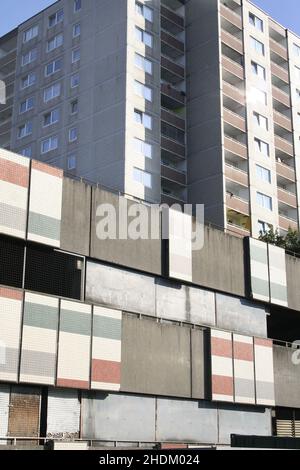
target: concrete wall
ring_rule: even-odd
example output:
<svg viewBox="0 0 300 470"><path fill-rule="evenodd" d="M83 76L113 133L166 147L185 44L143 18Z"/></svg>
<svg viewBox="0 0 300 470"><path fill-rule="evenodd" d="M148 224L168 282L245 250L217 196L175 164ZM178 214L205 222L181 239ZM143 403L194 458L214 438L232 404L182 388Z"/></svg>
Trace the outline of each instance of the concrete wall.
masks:
<svg viewBox="0 0 300 470"><path fill-rule="evenodd" d="M300 271L300 259L286 254L286 264L287 282L288 300L288 304L289 308L300 311L300 291L299 287Z"/></svg>
<svg viewBox="0 0 300 470"><path fill-rule="evenodd" d="M236 295L245 296L245 270L244 257L243 240L237 237L231 236L226 234L220 230L212 229L205 226L204 241L204 249L193 252L193 282L200 285Z"/></svg>
<svg viewBox="0 0 300 470"><path fill-rule="evenodd" d="M91 256L102 260L127 266L132 268L150 272L156 274L160 274L162 269L161 244L160 235L157 240L147 239L131 240L133 239L112 239L101 240L97 237L96 226L104 217L97 216L97 209L100 204L110 204L115 208L117 217L117 238L119 233L120 226L119 219L119 202L128 204L128 212L133 202L117 195L97 188L93 188L92 218L91 239ZM147 211L149 224L150 228L150 215L151 211L148 206L144 206ZM129 216L128 220L129 224L133 220ZM160 233L158 225L158 234ZM158 222L161 219L157 218Z"/></svg>
<svg viewBox="0 0 300 470"><path fill-rule="evenodd" d="M292 356L296 349L292 349L282 346L274 345L273 348L274 365L275 385L275 400L276 406L279 406L293 408L300 408L300 365L293 364L292 360ZM296 352L296 357L300 356Z"/></svg>
<svg viewBox="0 0 300 470"><path fill-rule="evenodd" d="M230 433L265 435L271 435L271 414L269 409L223 405L219 408L214 404L203 401L194 401L157 398L133 395L119 395L95 393L84 394L82 402L82 437L87 438L113 440L182 442L218 444L230 444Z"/></svg>
<svg viewBox="0 0 300 470"><path fill-rule="evenodd" d="M90 223L91 191L91 186L79 181L72 180L68 178L63 178L62 210L61 233L61 249L72 252L88 256L89 255L90 231Z"/></svg>
<svg viewBox="0 0 300 470"><path fill-rule="evenodd" d="M192 331L190 328L158 323L154 320L146 319L140 319L135 316L123 314L122 329L122 355L121 378L121 390L127 392L186 397L204 398L204 344L203 331L199 330Z"/></svg>

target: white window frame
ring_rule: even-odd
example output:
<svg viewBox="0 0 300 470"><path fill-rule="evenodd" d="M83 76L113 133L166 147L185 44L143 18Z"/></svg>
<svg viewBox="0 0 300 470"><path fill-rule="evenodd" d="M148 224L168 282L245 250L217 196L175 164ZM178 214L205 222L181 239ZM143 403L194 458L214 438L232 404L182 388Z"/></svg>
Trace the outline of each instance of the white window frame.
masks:
<svg viewBox="0 0 300 470"><path fill-rule="evenodd" d="M71 143L76 142L78 139L78 128L76 127L72 127L74 128L69 129L69 134L68 139L70 144ZM74 132L74 137L72 137L72 133Z"/></svg>
<svg viewBox="0 0 300 470"><path fill-rule="evenodd" d="M58 136L51 136L41 142L41 154L45 154L55 150L57 149L59 144L58 141ZM47 143L49 144L48 149L44 150L44 144L45 144Z"/></svg>
<svg viewBox="0 0 300 470"><path fill-rule="evenodd" d="M19 114L23 114L33 109L34 107L34 97L28 97L27 99L20 103ZM25 103L25 108L22 112L22 105L24 105Z"/></svg>
<svg viewBox="0 0 300 470"><path fill-rule="evenodd" d="M60 118L60 112L59 108L56 108L44 114L43 118L44 118L43 125L44 129L46 127L48 127L59 122ZM50 116L50 119L48 123L45 123L46 117L47 117Z"/></svg>
<svg viewBox="0 0 300 470"><path fill-rule="evenodd" d="M61 94L61 83L56 83L45 89L44 88L43 100L44 98L44 103L46 103L60 96ZM47 99L47 93L50 92L52 96ZM58 90L58 91L56 94L55 91Z"/></svg>
<svg viewBox="0 0 300 470"><path fill-rule="evenodd" d="M23 43L26 43L38 36L39 32L39 26L37 25L35 25L23 32Z"/></svg>
<svg viewBox="0 0 300 470"><path fill-rule="evenodd" d="M81 34L81 23L79 22L73 25L73 38L79 37ZM79 28L79 32L75 30L77 29L75 28Z"/></svg>
<svg viewBox="0 0 300 470"><path fill-rule="evenodd" d="M260 154L268 158L270 157L270 147L268 143L256 137L254 138L255 150L259 151ZM264 148L267 149L267 152L262 152L263 147Z"/></svg>
<svg viewBox="0 0 300 470"><path fill-rule="evenodd" d="M21 151L21 155L25 157L30 158L32 157L32 147L30 146L27 147L22 149Z"/></svg>
<svg viewBox="0 0 300 470"><path fill-rule="evenodd" d="M136 38L137 40L142 42L145 46L152 48L153 48L153 35L144 30L143 29L136 26L135 25Z"/></svg>
<svg viewBox="0 0 300 470"><path fill-rule="evenodd" d="M76 169L77 163L77 158L75 154L72 154L67 157L67 168L68 170L72 170ZM71 161L75 162L72 164L70 164Z"/></svg>
<svg viewBox="0 0 300 470"><path fill-rule="evenodd" d="M153 73L153 65L152 61L146 58L140 54L139 53L135 53L135 66L142 70L143 70L150 75L154 74Z"/></svg>
<svg viewBox="0 0 300 470"><path fill-rule="evenodd" d="M152 130L152 117L149 115L137 109L135 109L134 112L135 122L142 125L143 126L147 129ZM137 119L137 116L139 116L139 119Z"/></svg>
<svg viewBox="0 0 300 470"><path fill-rule="evenodd" d="M149 7L138 1L136 1L135 4L136 13L142 16L143 16L144 19L152 23L153 23L153 9Z"/></svg>
<svg viewBox="0 0 300 470"><path fill-rule="evenodd" d="M80 82L80 77L78 73L74 74L73 74L70 79L70 85L72 89L77 88L79 86ZM78 79L78 83L74 84L74 80L77 79Z"/></svg>
<svg viewBox="0 0 300 470"><path fill-rule="evenodd" d="M256 164L256 174L257 178L264 182L271 184L272 180L271 170L262 166L258 164Z"/></svg>
<svg viewBox="0 0 300 470"><path fill-rule="evenodd" d="M62 63L62 58L58 58L49 63L45 66L45 77L49 77L62 70L62 66L63 62ZM49 74L47 71L47 70L50 65L52 66L52 70ZM59 62L60 66L61 67L56 69L56 66Z"/></svg>
<svg viewBox="0 0 300 470"><path fill-rule="evenodd" d="M48 27L51 28L55 26L64 20L64 11L65 10L61 9L57 11L56 12L49 16L48 21ZM51 25L51 20L54 19L54 21Z"/></svg>
<svg viewBox="0 0 300 470"><path fill-rule="evenodd" d="M63 33L60 33L55 36L47 41L46 51L47 53L51 52L59 47L61 47L62 46L64 42L64 38ZM53 47L49 47L51 46L52 43L53 45Z"/></svg>
<svg viewBox="0 0 300 470"><path fill-rule="evenodd" d="M293 45L294 56L298 58L300 58L300 46L295 43Z"/></svg>
<svg viewBox="0 0 300 470"><path fill-rule="evenodd" d="M254 123L263 129L267 131L268 129L268 118L259 113L255 111L253 111L253 113Z"/></svg>
<svg viewBox="0 0 300 470"><path fill-rule="evenodd" d="M152 189L152 174L148 172L138 168L134 167L133 170L133 178L135 182L142 184L145 188Z"/></svg>
<svg viewBox="0 0 300 470"><path fill-rule="evenodd" d="M250 43L252 50L253 50L258 54L264 56L265 56L265 47L264 43L263 43L254 37L252 36L250 36Z"/></svg>
<svg viewBox="0 0 300 470"><path fill-rule="evenodd" d="M152 159L153 149L153 148L152 144L148 143L143 140L139 139L140 138L135 137L133 143L135 151L140 154L147 158Z"/></svg>
<svg viewBox="0 0 300 470"><path fill-rule="evenodd" d="M32 134L33 130L33 126L32 121L29 121L27 122L21 126L19 126L18 131L18 139L22 139L26 137L27 137ZM22 130L24 130L24 134L23 132Z"/></svg>
<svg viewBox="0 0 300 470"><path fill-rule="evenodd" d="M152 102L153 98L153 93L151 88L140 82L136 80L134 82L135 93L139 96L150 102Z"/></svg>
<svg viewBox="0 0 300 470"><path fill-rule="evenodd" d="M256 201L258 205L264 209L269 210L271 213L273 210L273 201L272 197L265 194L259 191L257 191L256 196ZM268 205L267 203L268 200Z"/></svg>
<svg viewBox="0 0 300 470"><path fill-rule="evenodd" d="M72 100L70 104L71 104L71 111L71 115L74 115L78 113L78 109L79 103L78 99L73 99L75 100ZM76 102L77 107L76 111L73 111L72 108L73 110L73 106Z"/></svg>
<svg viewBox="0 0 300 470"><path fill-rule="evenodd" d="M36 85L37 78L36 74L33 72L26 75L26 76L21 79L21 88L22 90L34 85L35 83ZM30 78L33 78L34 76L34 81L30 82ZM22 84L26 81L27 81L27 84L25 85Z"/></svg>
<svg viewBox="0 0 300 470"><path fill-rule="evenodd" d="M37 59L38 51L37 53L37 48L34 48L22 55L21 62L22 67L23 67L32 63Z"/></svg>
<svg viewBox="0 0 300 470"><path fill-rule="evenodd" d="M251 12L249 12L249 24L256 28L258 31L263 32L264 32L264 21L253 13Z"/></svg>
<svg viewBox="0 0 300 470"><path fill-rule="evenodd" d="M80 11L82 7L82 4L81 0L74 0L74 13L76 13Z"/></svg>
<svg viewBox="0 0 300 470"><path fill-rule="evenodd" d="M260 89L256 87L252 87L252 93L255 98L256 103L260 103L266 106L267 104L267 98L268 100L267 94L265 91Z"/></svg>
<svg viewBox="0 0 300 470"><path fill-rule="evenodd" d="M256 62L255 61L251 61L251 65L252 73L262 80L266 81L266 71L265 67L264 67Z"/></svg>
<svg viewBox="0 0 300 470"><path fill-rule="evenodd" d="M79 62L81 57L81 53L80 48L75 48L77 49L72 50L72 64ZM77 58L76 56L77 54Z"/></svg>

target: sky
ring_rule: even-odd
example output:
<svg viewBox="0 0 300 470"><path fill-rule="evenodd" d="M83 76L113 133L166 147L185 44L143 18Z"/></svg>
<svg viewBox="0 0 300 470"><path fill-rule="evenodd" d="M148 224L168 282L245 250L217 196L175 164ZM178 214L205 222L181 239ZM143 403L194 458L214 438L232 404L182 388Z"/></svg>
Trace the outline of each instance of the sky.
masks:
<svg viewBox="0 0 300 470"><path fill-rule="evenodd" d="M54 0L1 0L0 36L1 36L41 10L54 3ZM255 4L267 12L271 16L284 26L300 35L300 0L252 0Z"/></svg>

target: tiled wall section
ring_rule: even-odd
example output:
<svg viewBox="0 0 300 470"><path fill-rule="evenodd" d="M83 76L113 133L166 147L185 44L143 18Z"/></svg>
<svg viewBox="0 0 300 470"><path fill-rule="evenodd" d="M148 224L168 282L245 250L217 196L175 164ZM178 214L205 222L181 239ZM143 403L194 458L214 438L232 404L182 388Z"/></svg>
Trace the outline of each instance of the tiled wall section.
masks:
<svg viewBox="0 0 300 470"><path fill-rule="evenodd" d="M58 363L57 380L57 385L63 387L89 389L90 363L91 320L91 306L74 302L66 301L62 300L61 302Z"/></svg>
<svg viewBox="0 0 300 470"><path fill-rule="evenodd" d="M93 324L92 366L91 379L93 389L110 390L114 390L118 391L120 389L121 373L121 336L122 314L120 311L107 309L102 307L94 307Z"/></svg>
<svg viewBox="0 0 300 470"><path fill-rule="evenodd" d="M169 213L169 276L172 278L179 279L192 282L192 244L191 240L192 234L192 219L188 214L184 214L178 211L170 209Z"/></svg>
<svg viewBox="0 0 300 470"><path fill-rule="evenodd" d="M270 282L270 297L271 303L284 306L288 306L287 284L286 261L285 249L280 248L272 245L268 245L269 268Z"/></svg>
<svg viewBox="0 0 300 470"><path fill-rule="evenodd" d="M59 247L60 243L61 222L62 200L63 171L33 160L32 163L30 189L29 218L28 223L28 239L34 241L52 246Z"/></svg>
<svg viewBox="0 0 300 470"><path fill-rule="evenodd" d="M23 321L22 346L21 357L20 382L55 385L56 371L57 337L59 310L59 300L52 297L48 297L30 293L25 293L25 297Z"/></svg>
<svg viewBox="0 0 300 470"><path fill-rule="evenodd" d="M274 406L274 381L273 358L273 345L272 340L256 338L215 330L211 330L211 357L212 399L216 401L226 401L238 403L253 404L268 406Z"/></svg>
<svg viewBox="0 0 300 470"><path fill-rule="evenodd" d="M29 160L13 153L0 149L0 229L0 233L24 239L26 234L27 214L28 191L29 179Z"/></svg>

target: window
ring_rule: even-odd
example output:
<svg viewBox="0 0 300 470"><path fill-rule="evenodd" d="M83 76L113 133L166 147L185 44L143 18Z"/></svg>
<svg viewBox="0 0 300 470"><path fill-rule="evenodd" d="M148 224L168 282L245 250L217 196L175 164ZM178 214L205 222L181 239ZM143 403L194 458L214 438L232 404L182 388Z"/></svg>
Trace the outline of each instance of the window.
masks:
<svg viewBox="0 0 300 470"><path fill-rule="evenodd" d="M81 10L81 0L74 0L74 12L77 12Z"/></svg>
<svg viewBox="0 0 300 470"><path fill-rule="evenodd" d="M136 152L141 154L148 158L152 159L152 145L140 139L136 138L134 138L134 147Z"/></svg>
<svg viewBox="0 0 300 470"><path fill-rule="evenodd" d="M255 150L265 156L269 157L269 144L257 138L254 139L255 146Z"/></svg>
<svg viewBox="0 0 300 470"><path fill-rule="evenodd" d="M36 83L36 78L37 78L35 73L31 73L22 78L21 83L21 88L24 89L31 86Z"/></svg>
<svg viewBox="0 0 300 470"><path fill-rule="evenodd" d="M57 136L53 136L51 137L46 139L42 141L41 148L42 155L43 154L49 152L58 148L58 138Z"/></svg>
<svg viewBox="0 0 300 470"><path fill-rule="evenodd" d="M152 48L153 44L153 36L145 31L137 27L135 29L136 33L136 37L138 41L142 42L147 46Z"/></svg>
<svg viewBox="0 0 300 470"><path fill-rule="evenodd" d="M33 62L37 59L37 50L38 49L34 48L22 56L21 62L22 66L28 65L29 64Z"/></svg>
<svg viewBox="0 0 300 470"><path fill-rule="evenodd" d="M44 102L47 102L61 95L61 84L59 83L57 83L48 88L47 87L44 91Z"/></svg>
<svg viewBox="0 0 300 470"><path fill-rule="evenodd" d="M262 234L266 234L272 227L273 226L263 221L260 221L259 219L258 224L258 232Z"/></svg>
<svg viewBox="0 0 300 470"><path fill-rule="evenodd" d="M297 79L299 79L300 81L300 68L296 66L295 67L295 71Z"/></svg>
<svg viewBox="0 0 300 470"><path fill-rule="evenodd" d="M153 11L152 9L137 1L136 2L136 12L141 15L147 20L151 22L153 22Z"/></svg>
<svg viewBox="0 0 300 470"><path fill-rule="evenodd" d="M134 113L135 121L140 124L142 124L145 128L150 129L152 129L152 117L147 114L135 109Z"/></svg>
<svg viewBox="0 0 300 470"><path fill-rule="evenodd" d="M59 122L60 114L58 107L57 109L52 110L52 111L45 114L44 117L44 121L43 126L46 127L48 126L56 123Z"/></svg>
<svg viewBox="0 0 300 470"><path fill-rule="evenodd" d="M252 102L259 103L266 105L267 103L267 93L262 90L252 87L250 97Z"/></svg>
<svg viewBox="0 0 300 470"><path fill-rule="evenodd" d="M135 81L135 93L140 96L144 98L145 100L152 101L152 89L148 87L137 81Z"/></svg>
<svg viewBox="0 0 300 470"><path fill-rule="evenodd" d="M73 38L75 38L79 36L80 36L81 32L81 25L82 24L78 23L74 25L73 26Z"/></svg>
<svg viewBox="0 0 300 470"><path fill-rule="evenodd" d="M32 134L32 130L33 126L32 127L32 122L28 122L18 128L18 138L20 139L25 137L31 134Z"/></svg>
<svg viewBox="0 0 300 470"><path fill-rule="evenodd" d="M264 116L256 112L253 112L254 121L255 125L257 125L265 130L268 130L268 119Z"/></svg>
<svg viewBox="0 0 300 470"><path fill-rule="evenodd" d="M45 70L45 75L46 77L54 74L62 69L62 59L58 59L46 65Z"/></svg>
<svg viewBox="0 0 300 470"><path fill-rule="evenodd" d="M67 158L67 168L68 170L72 170L76 168L76 156L73 154L71 155Z"/></svg>
<svg viewBox="0 0 300 470"><path fill-rule="evenodd" d="M250 42L252 49L256 51L256 53L263 55L265 55L264 44L253 37L250 37Z"/></svg>
<svg viewBox="0 0 300 470"><path fill-rule="evenodd" d="M78 62L80 59L80 49L78 48L72 51L72 63Z"/></svg>
<svg viewBox="0 0 300 470"><path fill-rule="evenodd" d="M49 17L49 28L53 27L59 23L63 21L64 17L64 13L63 9L61 9Z"/></svg>
<svg viewBox="0 0 300 470"><path fill-rule="evenodd" d="M273 210L272 198L271 197L259 192L257 192L257 203L262 207L271 211Z"/></svg>
<svg viewBox="0 0 300 470"><path fill-rule="evenodd" d="M258 30L262 32L263 32L264 29L263 25L263 21L252 13L250 11L249 16L249 23L253 26Z"/></svg>
<svg viewBox="0 0 300 470"><path fill-rule="evenodd" d="M75 127L69 130L69 142L73 142L77 140L78 136L77 128Z"/></svg>
<svg viewBox="0 0 300 470"><path fill-rule="evenodd" d="M23 43L25 43L38 36L39 29L40 28L36 25L27 30L23 33Z"/></svg>
<svg viewBox="0 0 300 470"><path fill-rule="evenodd" d="M32 156L32 150L30 146L28 147L27 147L23 149L22 148L21 155L29 158Z"/></svg>
<svg viewBox="0 0 300 470"><path fill-rule="evenodd" d="M266 71L264 67L260 65L253 61L251 63L252 72L253 74L258 76L258 78L265 80L266 80Z"/></svg>
<svg viewBox="0 0 300 470"><path fill-rule="evenodd" d="M80 78L79 79L79 74L75 74L71 76L71 88L75 88L75 87L79 86Z"/></svg>
<svg viewBox="0 0 300 470"><path fill-rule="evenodd" d="M298 44L293 44L294 57L295 56L297 57L300 58L300 46L296 45Z"/></svg>
<svg viewBox="0 0 300 470"><path fill-rule="evenodd" d="M147 73L151 75L152 75L152 62L139 54L136 53L135 56L135 65L139 68L143 70Z"/></svg>
<svg viewBox="0 0 300 470"><path fill-rule="evenodd" d="M296 89L296 97L299 102L300 100L300 90L298 89Z"/></svg>
<svg viewBox="0 0 300 470"><path fill-rule="evenodd" d="M133 173L133 177L136 182L141 183L144 187L148 188L152 188L152 175L149 173L144 171L137 168L134 168Z"/></svg>
<svg viewBox="0 0 300 470"><path fill-rule="evenodd" d="M47 52L50 52L63 45L63 34L59 34L54 37L55 38L50 39L47 43Z"/></svg>
<svg viewBox="0 0 300 470"><path fill-rule="evenodd" d="M76 114L78 111L78 100L75 100L71 102L71 114Z"/></svg>
<svg viewBox="0 0 300 470"><path fill-rule="evenodd" d="M34 105L34 98L32 97L28 98L25 101L21 102L20 107L20 114L24 113L32 109L33 109Z"/></svg>
<svg viewBox="0 0 300 470"><path fill-rule="evenodd" d="M270 183L271 183L271 172L270 170L263 167L259 165L256 165L256 174L259 179L265 182Z"/></svg>

